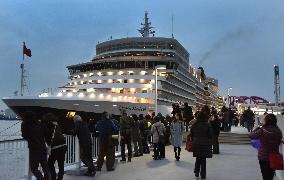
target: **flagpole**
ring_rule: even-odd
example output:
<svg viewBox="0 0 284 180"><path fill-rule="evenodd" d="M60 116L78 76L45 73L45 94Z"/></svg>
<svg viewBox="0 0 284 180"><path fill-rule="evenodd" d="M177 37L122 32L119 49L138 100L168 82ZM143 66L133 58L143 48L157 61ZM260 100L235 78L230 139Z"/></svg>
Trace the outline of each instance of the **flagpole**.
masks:
<svg viewBox="0 0 284 180"><path fill-rule="evenodd" d="M22 48L23 57L22 62L20 68L21 66L21 83L20 92L21 96L23 96L24 86L24 50L25 42L23 42L23 50Z"/></svg>

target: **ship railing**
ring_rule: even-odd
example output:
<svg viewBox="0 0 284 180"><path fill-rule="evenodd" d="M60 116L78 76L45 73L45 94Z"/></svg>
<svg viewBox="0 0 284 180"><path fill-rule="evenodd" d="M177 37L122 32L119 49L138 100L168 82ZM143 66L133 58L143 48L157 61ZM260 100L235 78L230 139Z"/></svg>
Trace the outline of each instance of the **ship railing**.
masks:
<svg viewBox="0 0 284 180"><path fill-rule="evenodd" d="M78 137L73 135L65 135L67 148L67 151L65 155L65 170L78 169L79 169L82 167L82 163L80 159L80 147ZM99 138L95 137L92 137L92 156L94 160L95 162L97 158L99 153ZM24 175L25 179L29 180L33 179L32 178L29 166L29 158L28 153L26 153L25 157L25 162L26 166L25 167L25 171ZM120 154L120 146L117 146L115 147L116 151L116 155L119 156ZM28 152L28 148L26 147L25 147L27 152ZM20 176L18 177L22 177L24 176Z"/></svg>
<svg viewBox="0 0 284 180"><path fill-rule="evenodd" d="M23 139L16 139L14 140L10 140L0 141L0 169L3 170L0 174L0 179L21 179L32 180L32 174L30 170L29 159L29 152L28 143ZM65 155L65 170L79 169L82 167L82 163L80 159L80 147L78 137L73 135L64 135L66 139L67 151ZM92 136L92 156L95 162L99 153L99 138ZM120 156L121 149L119 145L115 147L115 153L116 157ZM152 136L151 139L152 142Z"/></svg>
<svg viewBox="0 0 284 180"><path fill-rule="evenodd" d="M23 139L14 139L12 140L6 140L0 141L0 168L2 171L0 174L0 179L31 179L31 174L29 170L29 154L27 142Z"/></svg>

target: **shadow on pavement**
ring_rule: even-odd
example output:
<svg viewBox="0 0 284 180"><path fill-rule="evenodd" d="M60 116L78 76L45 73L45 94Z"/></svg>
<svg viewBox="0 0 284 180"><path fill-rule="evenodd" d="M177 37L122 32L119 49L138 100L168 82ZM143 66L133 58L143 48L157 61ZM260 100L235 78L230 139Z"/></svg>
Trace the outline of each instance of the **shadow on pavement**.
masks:
<svg viewBox="0 0 284 180"><path fill-rule="evenodd" d="M176 166L179 167L187 169L193 169L194 168L194 164L195 162L190 163L182 160L178 161L175 161Z"/></svg>
<svg viewBox="0 0 284 180"><path fill-rule="evenodd" d="M152 168L157 168L161 166L164 166L170 163L171 162L167 159L163 159L161 160L153 160L146 163L147 167Z"/></svg>

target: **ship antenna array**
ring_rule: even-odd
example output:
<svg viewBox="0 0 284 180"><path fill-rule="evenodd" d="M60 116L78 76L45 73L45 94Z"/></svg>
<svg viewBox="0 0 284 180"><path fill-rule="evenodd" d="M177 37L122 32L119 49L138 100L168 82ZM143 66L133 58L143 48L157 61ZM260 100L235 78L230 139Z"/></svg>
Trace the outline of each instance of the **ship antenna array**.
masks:
<svg viewBox="0 0 284 180"><path fill-rule="evenodd" d="M171 17L172 24L171 22L172 26L172 34L171 35L173 39L174 37L174 18L172 13L172 19Z"/></svg>
<svg viewBox="0 0 284 180"><path fill-rule="evenodd" d="M150 22L148 17L148 13L149 12L145 11L144 23L141 23L142 26L144 26L137 30L141 33L142 37L149 37L151 33L152 34L154 38L155 31L150 30L155 27L153 27L151 26L151 22Z"/></svg>

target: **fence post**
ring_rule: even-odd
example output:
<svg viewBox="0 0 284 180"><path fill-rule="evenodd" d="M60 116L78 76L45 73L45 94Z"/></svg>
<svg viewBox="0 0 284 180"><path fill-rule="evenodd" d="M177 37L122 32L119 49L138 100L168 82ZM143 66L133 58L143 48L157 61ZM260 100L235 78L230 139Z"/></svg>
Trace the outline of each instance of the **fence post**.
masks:
<svg viewBox="0 0 284 180"><path fill-rule="evenodd" d="M81 167L80 151L80 147L78 138L79 137L75 136L75 157L76 167L80 169Z"/></svg>
<svg viewBox="0 0 284 180"><path fill-rule="evenodd" d="M25 147L24 145L25 151L25 172L24 176L26 180L32 180L32 175L29 164L29 150L27 142L25 140Z"/></svg>

